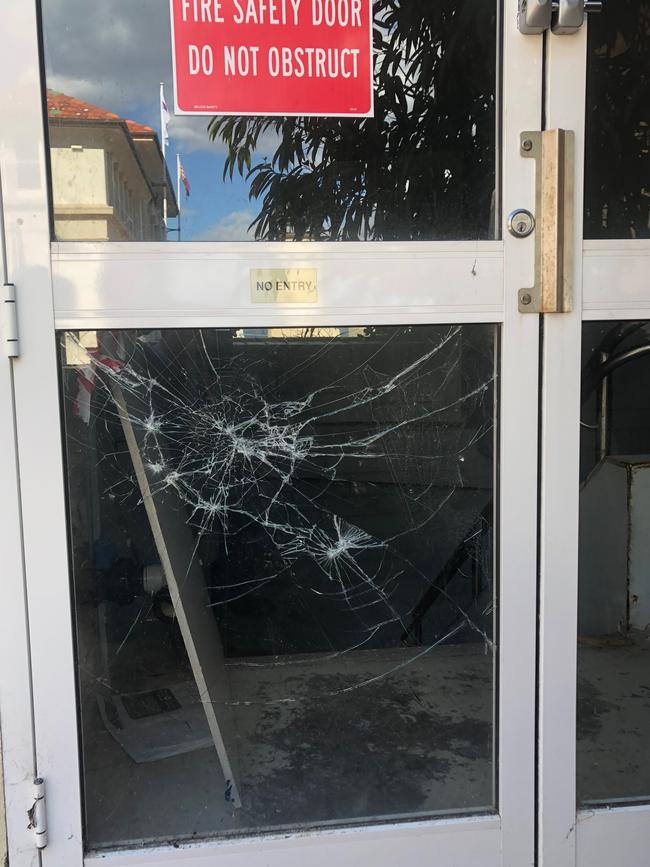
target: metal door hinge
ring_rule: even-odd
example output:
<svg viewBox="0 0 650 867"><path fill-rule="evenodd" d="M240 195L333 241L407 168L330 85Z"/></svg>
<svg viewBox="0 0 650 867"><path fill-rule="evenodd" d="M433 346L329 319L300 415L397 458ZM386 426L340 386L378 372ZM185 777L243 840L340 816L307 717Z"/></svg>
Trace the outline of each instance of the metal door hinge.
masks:
<svg viewBox="0 0 650 867"><path fill-rule="evenodd" d="M519 0L518 13L518 28L522 34L535 35L550 29L555 35L569 35L577 32L584 22L585 13L601 12L602 8L602 0Z"/></svg>
<svg viewBox="0 0 650 867"><path fill-rule="evenodd" d="M20 351L18 328L16 290L14 283L5 283L3 286L2 309L2 338L6 357L10 358L20 356Z"/></svg>
<svg viewBox="0 0 650 867"><path fill-rule="evenodd" d="M523 313L553 313L570 312L572 305L574 175L574 135L572 131L555 129L521 133L520 152L522 157L533 158L536 162L535 285L519 291L519 311Z"/></svg>
<svg viewBox="0 0 650 867"><path fill-rule="evenodd" d="M39 849L43 849L47 846L48 840L47 829L46 800L45 783L44 779L39 777L34 780L33 786L34 802L28 812L29 823L28 828L32 830L35 838L36 846Z"/></svg>

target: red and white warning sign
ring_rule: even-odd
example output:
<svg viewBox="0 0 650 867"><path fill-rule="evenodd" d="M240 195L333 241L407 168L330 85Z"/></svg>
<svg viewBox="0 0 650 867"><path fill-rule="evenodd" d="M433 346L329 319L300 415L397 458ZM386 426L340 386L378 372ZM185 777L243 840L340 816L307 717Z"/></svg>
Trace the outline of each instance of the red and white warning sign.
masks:
<svg viewBox="0 0 650 867"><path fill-rule="evenodd" d="M175 106L178 114L197 114L349 116L370 116L373 110L372 75L372 0L171 0Z"/></svg>

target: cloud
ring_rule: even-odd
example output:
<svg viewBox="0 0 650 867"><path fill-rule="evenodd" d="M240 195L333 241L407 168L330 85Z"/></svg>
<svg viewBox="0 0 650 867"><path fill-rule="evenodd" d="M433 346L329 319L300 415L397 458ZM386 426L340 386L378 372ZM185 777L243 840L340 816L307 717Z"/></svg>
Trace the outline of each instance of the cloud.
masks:
<svg viewBox="0 0 650 867"><path fill-rule="evenodd" d="M96 105L109 111L115 110L113 108L102 104L104 95L104 88L100 82L58 74L50 74L47 78L47 84L48 88Z"/></svg>
<svg viewBox="0 0 650 867"><path fill-rule="evenodd" d="M255 216L250 210L240 210L231 212L219 220L210 227L195 236L194 240L229 241L251 241L255 239L252 230L249 234L248 228Z"/></svg>
<svg viewBox="0 0 650 867"><path fill-rule="evenodd" d="M76 88L70 95L89 100L94 99L106 108L130 117L135 107L151 105L153 114L158 112L159 81L171 82L171 44L168 7L157 0L132 0L126 3L107 2L88 4L87 0L43 0L44 39L48 84L69 90Z"/></svg>
<svg viewBox="0 0 650 867"><path fill-rule="evenodd" d="M194 117L182 115L175 115L170 119L169 130L170 136L179 151L183 153L187 153L202 150L208 150L215 153L225 153L225 145L219 140L212 142L209 137L207 129L210 119L209 117Z"/></svg>
<svg viewBox="0 0 650 867"><path fill-rule="evenodd" d="M206 116L202 117L195 117L184 115L172 116L169 127L170 136L181 152L190 152L204 150L223 155L227 152L227 147L221 139L210 140L207 130L210 118ZM258 142L253 158L253 163L264 158L271 158L275 152L281 140L281 136L272 129L268 129L259 137Z"/></svg>

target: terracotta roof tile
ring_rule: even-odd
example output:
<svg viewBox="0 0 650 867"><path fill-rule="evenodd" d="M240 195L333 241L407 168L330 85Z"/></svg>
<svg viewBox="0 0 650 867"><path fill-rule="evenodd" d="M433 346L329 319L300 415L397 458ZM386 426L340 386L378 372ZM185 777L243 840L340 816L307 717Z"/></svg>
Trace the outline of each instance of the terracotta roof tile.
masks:
<svg viewBox="0 0 650 867"><path fill-rule="evenodd" d="M47 94L48 117L54 119L77 119L99 122L108 122L113 121L124 122L132 135L145 136L150 137L155 136L155 131L150 127L132 120L123 118L117 114L65 94L48 89Z"/></svg>

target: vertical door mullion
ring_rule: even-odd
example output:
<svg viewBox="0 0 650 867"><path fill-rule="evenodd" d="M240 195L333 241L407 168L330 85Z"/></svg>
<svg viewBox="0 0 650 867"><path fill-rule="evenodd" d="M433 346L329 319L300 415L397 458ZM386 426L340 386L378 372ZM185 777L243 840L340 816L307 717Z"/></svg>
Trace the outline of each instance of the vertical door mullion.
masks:
<svg viewBox="0 0 650 867"><path fill-rule="evenodd" d="M519 206L534 211L535 199L534 164L520 157L520 132L540 127L542 111L542 37L522 37L517 28L517 0L507 0L504 5L504 39L502 113L502 228L504 243L504 319L501 364L500 508L499 677L499 801L503 830L503 866L534 863L534 773L537 501L538 316L518 313L518 289L534 284L534 238L513 238L506 229L507 214Z"/></svg>
<svg viewBox="0 0 650 867"><path fill-rule="evenodd" d="M573 312L545 315L542 360L540 535L539 767L539 863L545 867L571 867L575 864L576 812L576 703L580 385L582 306L582 266L586 24L574 36L547 36L546 127L572 129L575 134L575 180L573 234Z"/></svg>
<svg viewBox="0 0 650 867"><path fill-rule="evenodd" d="M0 839L7 833L7 844L12 854L12 867L31 867L36 857L33 846L34 840L27 826L26 812L31 804L33 779L35 775L29 639L22 552L22 539L14 403L13 363L1 353L0 358L0 475L3 481L0 502L0 526L2 530L2 602L0 606L0 720L3 751L2 774L0 785L0 800L4 799L6 824L0 808ZM7 280L6 266L0 241L0 278ZM0 192L5 161L0 157ZM0 232L4 231L0 197Z"/></svg>
<svg viewBox="0 0 650 867"><path fill-rule="evenodd" d="M68 567L67 542L50 259L50 240L38 29L36 3L22 0L5 0L3 7L4 43L0 58L1 81L0 100L3 190L8 276L17 289L21 356L14 362L17 452L20 471L21 509L27 605L31 643L31 664L35 739L37 746L37 773L46 780L50 848L43 850L42 863L78 867L82 862L82 844L72 627ZM39 860L32 839L30 855L25 863L36 864Z"/></svg>

